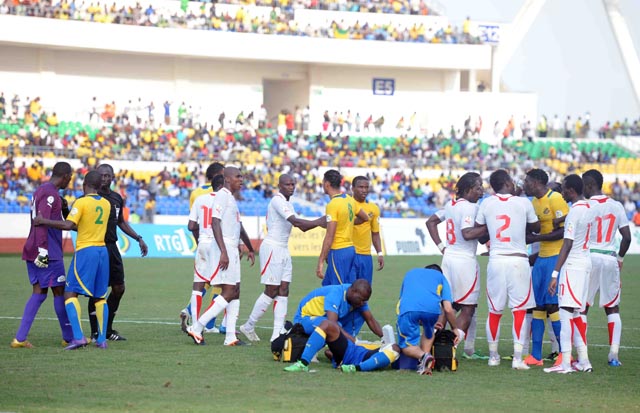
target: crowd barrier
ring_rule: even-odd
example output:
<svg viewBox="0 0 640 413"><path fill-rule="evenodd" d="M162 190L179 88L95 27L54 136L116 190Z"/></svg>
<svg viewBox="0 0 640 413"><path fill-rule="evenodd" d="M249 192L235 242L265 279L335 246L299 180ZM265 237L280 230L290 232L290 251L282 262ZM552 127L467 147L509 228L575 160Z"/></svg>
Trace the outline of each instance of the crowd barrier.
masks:
<svg viewBox="0 0 640 413"><path fill-rule="evenodd" d="M157 216L155 224L130 224L134 231L142 236L149 248L148 257L167 258L195 257L196 241L187 228L188 217L184 216ZM380 223L384 255L440 255L439 250L430 238L425 225L426 218L381 218ZM28 214L0 214L0 253L20 253L28 235L30 219ZM293 227L289 248L292 256L318 256L323 242L325 230L318 228L305 232ZM243 217L243 225L256 250L266 235L265 218L255 217ZM136 242L118 230L118 244L124 258L140 257L140 251ZM630 224L632 241L628 254L640 254L640 227ZM66 251L72 251L75 238L75 232L65 233L64 243ZM444 225L439 225L441 239L445 240ZM486 247L481 244L478 248L478 254L486 252Z"/></svg>

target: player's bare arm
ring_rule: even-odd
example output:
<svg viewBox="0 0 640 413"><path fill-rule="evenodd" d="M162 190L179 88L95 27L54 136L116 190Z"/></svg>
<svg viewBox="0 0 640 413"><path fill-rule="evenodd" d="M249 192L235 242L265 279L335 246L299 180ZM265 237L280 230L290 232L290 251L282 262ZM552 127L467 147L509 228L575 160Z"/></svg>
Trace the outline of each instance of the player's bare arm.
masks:
<svg viewBox="0 0 640 413"><path fill-rule="evenodd" d="M470 228L466 228L462 230L462 234L464 239L468 241L481 238L481 237L488 236L488 232L486 224L480 224L476 223L474 227Z"/></svg>

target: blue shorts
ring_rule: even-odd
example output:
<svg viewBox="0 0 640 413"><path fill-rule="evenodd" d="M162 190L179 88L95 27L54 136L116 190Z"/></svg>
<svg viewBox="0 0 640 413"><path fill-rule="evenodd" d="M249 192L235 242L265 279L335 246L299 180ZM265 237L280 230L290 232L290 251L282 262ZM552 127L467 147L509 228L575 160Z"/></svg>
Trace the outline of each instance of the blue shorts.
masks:
<svg viewBox="0 0 640 413"><path fill-rule="evenodd" d="M339 285L349 283L353 283L355 280L355 274L353 266L355 255L355 248L352 246L340 249L330 249L327 259L327 267L324 278L322 282L322 286L333 285Z"/></svg>
<svg viewBox="0 0 640 413"><path fill-rule="evenodd" d="M27 261L27 271L31 285L39 284L41 288L45 288L56 287L65 285L65 269L63 260L56 260L54 261L49 261L48 268L39 268L31 261Z"/></svg>
<svg viewBox="0 0 640 413"><path fill-rule="evenodd" d="M363 346L357 345L349 340L342 333L337 340L331 343L326 343L333 354L332 363L334 367L338 367L341 363L346 365L351 364L357 365L368 359L373 355L379 351L379 349L369 349Z"/></svg>
<svg viewBox="0 0 640 413"><path fill-rule="evenodd" d="M356 254L354 261L355 279L363 279L367 280L372 285L373 267L372 255Z"/></svg>
<svg viewBox="0 0 640 413"><path fill-rule="evenodd" d="M300 319L294 318L294 323L300 323L304 328L306 334L311 335L317 326L319 326L323 321L327 319L325 316L319 316L315 317L301 317Z"/></svg>
<svg viewBox="0 0 640 413"><path fill-rule="evenodd" d="M535 301L537 306L543 306L549 304L558 304L558 294L550 296L548 292L548 287L551 280L551 275L554 270L558 258L557 254L556 256L546 257L538 257L535 262L532 271L532 279Z"/></svg>
<svg viewBox="0 0 640 413"><path fill-rule="evenodd" d="M75 253L71 262L67 276L65 292L72 292L87 296L99 298L105 298L109 284L109 256L106 247L102 246L92 246L81 249Z"/></svg>
<svg viewBox="0 0 640 413"><path fill-rule="evenodd" d="M421 336L420 326L423 327L425 337L430 340L433 336L434 327L439 318L440 314L418 311L411 311L398 316L397 322L398 344L400 348L405 348L409 346L420 346Z"/></svg>

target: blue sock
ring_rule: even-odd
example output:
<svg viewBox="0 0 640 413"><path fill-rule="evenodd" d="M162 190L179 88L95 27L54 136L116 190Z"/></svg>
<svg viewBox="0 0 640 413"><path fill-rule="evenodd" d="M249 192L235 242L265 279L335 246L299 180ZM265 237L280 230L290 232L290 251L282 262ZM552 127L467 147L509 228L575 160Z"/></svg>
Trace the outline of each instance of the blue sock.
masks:
<svg viewBox="0 0 640 413"><path fill-rule="evenodd" d="M305 346L305 349L301 357L301 360L308 365L313 358L316 353L325 346L326 337L326 333L317 326L314 331L309 338Z"/></svg>
<svg viewBox="0 0 640 413"><path fill-rule="evenodd" d="M84 336L81 325L80 318L81 311L79 302L76 296L65 300L65 307L73 333L74 340L80 340L84 339Z"/></svg>
<svg viewBox="0 0 640 413"><path fill-rule="evenodd" d="M559 320L557 321L552 321L553 334L554 333L555 334L557 342L558 342L559 350L560 354L562 352L561 341L560 342L561 324Z"/></svg>
<svg viewBox="0 0 640 413"><path fill-rule="evenodd" d="M537 314L535 314L539 312L534 311L534 315L531 324L532 343L531 348L531 354L535 359L540 360L542 359L542 347L545 328L545 318L538 318Z"/></svg>
<svg viewBox="0 0 640 413"><path fill-rule="evenodd" d="M359 369L362 371L371 371L383 368L388 366L391 362L387 355L383 352L376 352L373 356L359 364Z"/></svg>
<svg viewBox="0 0 640 413"><path fill-rule="evenodd" d="M54 296L54 308L61 328L63 340L70 342L73 338L73 333L68 317L65 307L64 296Z"/></svg>

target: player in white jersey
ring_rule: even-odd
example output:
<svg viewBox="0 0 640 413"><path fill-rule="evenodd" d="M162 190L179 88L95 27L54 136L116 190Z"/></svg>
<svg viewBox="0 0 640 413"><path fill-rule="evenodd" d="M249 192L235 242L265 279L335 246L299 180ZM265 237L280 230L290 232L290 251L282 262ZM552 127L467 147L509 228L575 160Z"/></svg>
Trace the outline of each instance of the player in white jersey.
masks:
<svg viewBox="0 0 640 413"><path fill-rule="evenodd" d="M591 372L592 368L588 358L586 335L586 325L580 315L586 304L591 266L589 247L589 241L591 225L595 218L589 202L583 198L583 181L578 175L572 174L564 178L562 185L562 194L565 200L572 203L570 210L564 222L564 235L563 242L548 290L551 296L555 295L557 289L560 309L560 320L561 324L560 343L562 354L562 363L543 370L548 373L570 373L575 370ZM571 364L572 340L576 347L579 361L572 368Z"/></svg>
<svg viewBox="0 0 640 413"><path fill-rule="evenodd" d="M631 233L628 220L622 204L602 194L603 176L599 171L591 169L582 175L584 187L584 196L589 199L596 217L592 229L590 240L590 247L592 267L587 303L586 314L590 306L595 305L595 294L599 289L599 306L603 307L607 316L609 337L610 351L608 355L608 365L614 367L621 366L618 355L621 336L621 321L619 311L619 307L621 292L621 281L620 274L624 257L627 252L631 242ZM621 236L620 246L616 248L616 229Z"/></svg>
<svg viewBox="0 0 640 413"><path fill-rule="evenodd" d="M255 331L255 325L264 314L269 306L273 303L274 323L270 342L278 337L284 326L288 303L289 288L292 278L292 262L288 246L289 238L293 225L303 231L307 231L323 224L324 216L312 221L296 217L290 198L294 192L296 183L293 177L287 174L281 174L278 185L279 193L273 196L269 203L266 217L267 235L261 244L259 253L260 263L260 282L265 285L264 291L257 299L247 322L240 326L240 331L251 341L260 341L259 337Z"/></svg>
<svg viewBox="0 0 640 413"><path fill-rule="evenodd" d="M526 310L535 306L532 288L531 276L525 239L527 231L539 232L540 224L531 204L526 198L514 196L515 186L513 180L505 170L497 170L490 175L490 184L495 193L481 203L476 219L476 227L462 230L465 239L478 238L488 232L491 244L489 261L487 269L487 294L489 313L486 328L490 354L488 366L496 366L500 364L500 357L498 353L498 343L500 332L500 321L506 300L513 313L513 333L514 347L512 368L520 370L530 369L522 360L523 343L528 340L525 322Z"/></svg>
<svg viewBox="0 0 640 413"><path fill-rule="evenodd" d="M199 196L195 199L190 211L189 217L188 228L194 235L198 234L198 243L195 256L193 286L188 311L185 311L186 314L195 314L196 319L200 312L205 284L209 285L219 268L214 264L218 259L216 256L212 245L214 241L214 237L212 227L212 213L216 192L210 192ZM221 174L212 179L211 184L214 189L218 183L220 189L225 181ZM182 318L182 329L185 333L187 328L186 318Z"/></svg>
<svg viewBox="0 0 640 413"><path fill-rule="evenodd" d="M202 332L206 324L225 309L227 313L226 336L224 346L233 346L245 344L237 338L235 329L239 311L240 273L240 257L238 249L240 237L249 250L248 258L253 266L255 258L249 238L243 230L235 195L242 189L243 175L237 167L226 167L224 171L225 185L216 195L213 199L211 214L211 224L214 240L212 246L214 259L212 265L216 269L212 277L211 284L221 286L221 294L214 299L209 307L186 331L196 344L204 343Z"/></svg>
<svg viewBox="0 0 640 413"><path fill-rule="evenodd" d="M475 334L468 335L469 330L475 330L475 310L477 306L480 287L480 274L478 262L476 256L478 240L465 240L462 234L462 229L474 227L475 221L478 209L477 201L483 194L483 184L480 174L473 172L467 172L456 182L456 199L448 202L443 209L439 210L427 220L426 225L431 238L443 254L442 266L443 272L451 287L454 308L460 312L456 323L458 327L465 334L460 334L461 338L466 336L463 356L474 359L487 359L475 351ZM442 241L439 235L437 227L441 222L445 222L446 246Z"/></svg>

